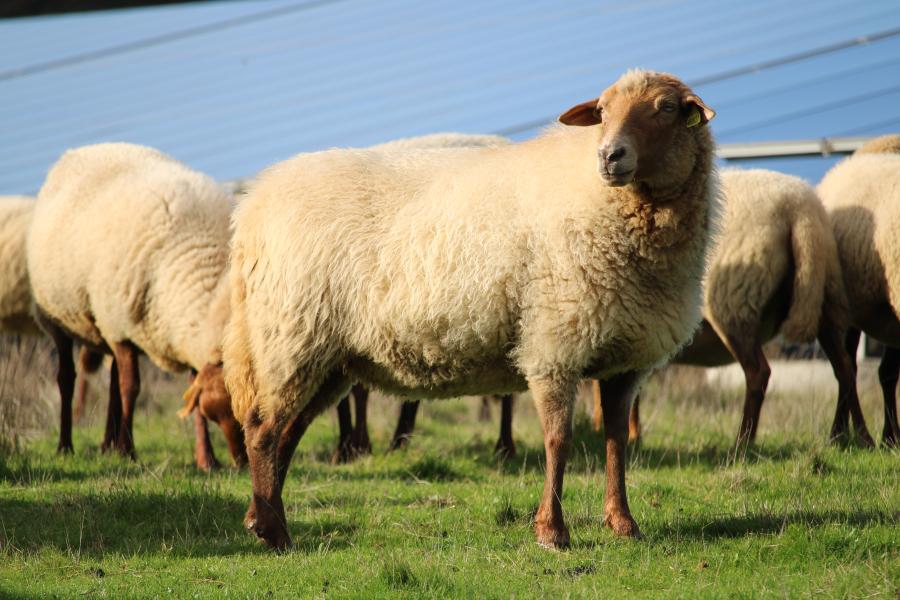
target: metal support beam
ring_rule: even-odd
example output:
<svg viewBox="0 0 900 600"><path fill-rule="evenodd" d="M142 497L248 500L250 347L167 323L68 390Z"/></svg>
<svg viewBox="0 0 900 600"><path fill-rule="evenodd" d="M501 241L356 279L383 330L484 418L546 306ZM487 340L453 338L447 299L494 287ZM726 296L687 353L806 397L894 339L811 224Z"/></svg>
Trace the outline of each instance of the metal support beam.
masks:
<svg viewBox="0 0 900 600"><path fill-rule="evenodd" d="M717 153L720 158L727 160L777 158L781 157L822 156L850 154L871 138L862 136L854 137L840 137L805 140L793 140L718 144Z"/></svg>

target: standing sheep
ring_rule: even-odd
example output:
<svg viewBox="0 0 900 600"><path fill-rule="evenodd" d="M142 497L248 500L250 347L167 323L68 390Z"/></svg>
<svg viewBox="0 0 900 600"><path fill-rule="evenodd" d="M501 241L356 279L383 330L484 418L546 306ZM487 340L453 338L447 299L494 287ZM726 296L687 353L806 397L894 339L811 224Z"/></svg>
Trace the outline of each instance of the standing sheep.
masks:
<svg viewBox="0 0 900 600"><path fill-rule="evenodd" d="M896 389L900 367L900 255L900 154L895 153L897 136L888 136L868 142L852 156L836 164L819 183L818 190L830 218L840 258L853 326L886 345L879 369L879 378L884 392L884 413L883 442L886 446L896 446L900 440L896 403ZM859 331L848 336L848 350L854 355L859 339ZM846 409L842 416L843 422L848 419Z"/></svg>
<svg viewBox="0 0 900 600"><path fill-rule="evenodd" d="M33 335L40 335L40 328L34 320L32 312L32 297L27 268L26 251L27 232L31 221L35 202L33 198L25 196L0 196L0 331L16 334ZM79 404L83 404L87 389L87 374L98 371L100 364L99 355L82 346L79 355L79 367L80 374L77 398ZM63 452L71 450L71 419L67 421L64 414L61 421L59 450Z"/></svg>
<svg viewBox="0 0 900 600"><path fill-rule="evenodd" d="M582 127L554 127L534 140L506 146L397 154L366 150L340 150L298 156L265 170L235 213L231 270L232 304L223 348L226 382L247 436L253 494L244 525L275 549L290 544L281 495L283 481L296 444L313 418L343 396L355 380L399 396L437 398L531 389L542 422L547 464L544 492L534 523L539 544L563 548L570 542L561 507L564 468L570 448L575 387L584 376L595 376L602 381L607 441L606 523L620 536L640 535L628 507L624 480L627 410L636 389L649 369L667 360L689 337L700 318L700 285L717 194L713 166L714 143L705 123L715 115L684 83L669 74L632 70L597 98L573 107L559 118L562 123Z"/></svg>
<svg viewBox="0 0 900 600"><path fill-rule="evenodd" d="M228 310L226 269L232 199L212 180L153 149L129 144L100 144L67 151L52 168L39 194L27 242L27 260L38 316L60 349L60 387L64 415L71 412L71 346L73 338L94 349L113 353L113 389L110 401L114 411L121 403L120 426L111 432L118 452L134 457L132 418L140 383L137 358L142 351L156 364L167 371L194 370L197 374L187 398L191 406L199 402L202 414L197 414L197 462L204 470L216 465L206 435L205 415L221 424L236 463L244 456L242 433L230 410L230 403L222 381L220 362L220 341Z"/></svg>
<svg viewBox="0 0 900 600"><path fill-rule="evenodd" d="M761 346L780 332L789 341L806 342L817 337L830 362L839 384L838 406L831 432L832 439L846 438L848 422L840 416L852 412L857 436L863 445L874 445L860 409L852 360L843 343L849 324L848 308L835 243L825 211L814 190L800 178L772 171L755 170L726 170L721 173L724 207L721 228L712 250L704 285L704 321L692 340L674 359L674 363L701 366L718 366L738 361L745 373L746 391L743 416L737 438L738 445L754 442L761 408L771 371ZM630 419L630 438L635 442L640 432L637 400ZM595 412L598 400L595 387Z"/></svg>

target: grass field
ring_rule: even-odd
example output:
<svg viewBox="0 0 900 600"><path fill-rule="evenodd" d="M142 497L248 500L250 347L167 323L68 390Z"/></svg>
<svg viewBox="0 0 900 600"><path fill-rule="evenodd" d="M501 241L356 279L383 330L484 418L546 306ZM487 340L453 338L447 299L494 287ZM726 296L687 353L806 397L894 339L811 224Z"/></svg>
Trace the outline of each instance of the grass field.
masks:
<svg viewBox="0 0 900 600"><path fill-rule="evenodd" d="M376 454L347 466L331 466L328 461L336 436L336 420L330 413L313 425L293 462L284 496L295 548L284 555L271 555L240 527L251 487L246 472L226 471L204 476L192 467L192 427L175 419L178 384L140 410L135 425L139 462L134 464L98 454L99 425L77 428L75 456L56 457L54 430L0 456L0 596L25 598L228 597L504 597L766 597L898 598L900 591L900 456L897 452L833 448L823 444L834 402L828 392L771 394L764 409L759 445L743 458L732 455L730 444L739 416L740 390L722 391L664 376L653 380L644 394L645 441L631 456L628 485L632 510L646 537L641 541L617 540L601 525L604 451L583 407L576 421L576 449L566 477L564 507L574 543L568 552L546 551L535 545L531 523L543 480L541 435L530 400L519 401L514 426L519 456L505 465L491 456L497 424L477 422L477 401L470 399L427 404L420 413L418 434L409 450L385 456L384 452L398 404L378 398L370 410ZM863 400L872 432L881 432L880 401L869 368ZM227 456L219 431L215 432L219 457Z"/></svg>

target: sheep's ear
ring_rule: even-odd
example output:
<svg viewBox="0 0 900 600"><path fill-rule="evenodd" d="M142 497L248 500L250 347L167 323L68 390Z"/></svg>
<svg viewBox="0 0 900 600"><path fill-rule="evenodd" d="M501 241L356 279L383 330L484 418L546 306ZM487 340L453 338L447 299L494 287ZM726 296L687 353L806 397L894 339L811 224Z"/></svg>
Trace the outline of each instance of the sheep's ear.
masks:
<svg viewBox="0 0 900 600"><path fill-rule="evenodd" d="M696 95L690 94L683 99L684 109L687 116L687 127L693 127L702 124L706 124L715 117L716 112L708 106Z"/></svg>
<svg viewBox="0 0 900 600"><path fill-rule="evenodd" d="M200 377L195 377L193 382L183 395L183 398L185 405L182 409L178 411L178 416L183 419L190 415L192 411L196 408L199 403L199 398L202 390L202 386L199 382Z"/></svg>
<svg viewBox="0 0 900 600"><path fill-rule="evenodd" d="M571 126L589 126L601 123L601 113L598 107L599 97L577 105L569 109L558 117L558 121L563 124Z"/></svg>

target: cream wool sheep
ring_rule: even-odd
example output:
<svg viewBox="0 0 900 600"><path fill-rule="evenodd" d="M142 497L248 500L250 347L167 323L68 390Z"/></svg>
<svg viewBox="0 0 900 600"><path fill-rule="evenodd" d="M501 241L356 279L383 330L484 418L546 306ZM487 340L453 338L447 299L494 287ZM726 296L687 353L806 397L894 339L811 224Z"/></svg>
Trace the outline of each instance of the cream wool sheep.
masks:
<svg viewBox="0 0 900 600"><path fill-rule="evenodd" d="M868 140L854 152L854 155L873 153L900 153L900 135L896 134L889 134Z"/></svg>
<svg viewBox="0 0 900 600"><path fill-rule="evenodd" d="M689 338L700 317L700 287L716 192L713 173L713 141L705 124L715 113L673 75L631 70L599 97L572 108L560 117L562 123L584 127L554 127L532 141L500 147L396 153L361 150L330 151L296 157L265 170L235 213L231 271L232 303L223 349L226 382L247 436L254 495L244 524L275 549L289 544L280 489L297 439L312 419L344 394L355 379L399 396L443 397L531 389L543 424L548 475L534 529L540 544L566 547L570 538L561 511L562 478L570 444L575 384L588 374L603 380L607 443L606 523L620 536L640 533L628 509L623 478L628 404L645 372L667 359Z"/></svg>
<svg viewBox="0 0 900 600"><path fill-rule="evenodd" d="M71 346L70 336L93 348L113 352L114 370L124 404L116 444L121 453L134 455L131 428L133 406L140 386L136 355L142 351L156 364L167 371L195 370L212 397L224 393L224 385L215 386L222 330L228 313L228 288L225 276L233 201L216 182L155 150L130 144L112 143L87 146L66 152L52 168L39 194L27 242L27 259L38 315L58 344ZM236 460L243 453L241 433L229 410L221 422ZM64 411L70 410L71 397L62 386Z"/></svg>
<svg viewBox="0 0 900 600"><path fill-rule="evenodd" d="M900 157L897 153L859 152L841 161L830 170L819 184L818 191L830 218L840 258L853 326L885 344L887 349L878 372L884 393L884 414L883 443L895 446L900 440L896 406L897 371L900 367L900 255ZM853 348L859 342L857 333L850 343Z"/></svg>
<svg viewBox="0 0 900 600"><path fill-rule="evenodd" d="M26 196L0 196L0 330L16 333L36 334L40 331L31 314L31 295L24 249L28 228L31 219L34 199Z"/></svg>
<svg viewBox="0 0 900 600"><path fill-rule="evenodd" d="M704 284L704 321L694 338L672 362L702 366L716 366L738 361L746 374L746 393L743 417L737 438L740 445L754 440L771 370L761 346L780 332L787 340L803 342L818 338L831 363L840 387L837 415L831 433L833 439L846 436L847 423L839 417L847 406L853 414L857 433L862 444L873 444L860 410L852 359L844 347L843 340L849 325L847 304L837 252L827 215L813 188L800 178L767 170L732 170L721 172L724 206L720 230L713 245ZM639 434L638 405L635 401L630 421L630 438L635 441Z"/></svg>

